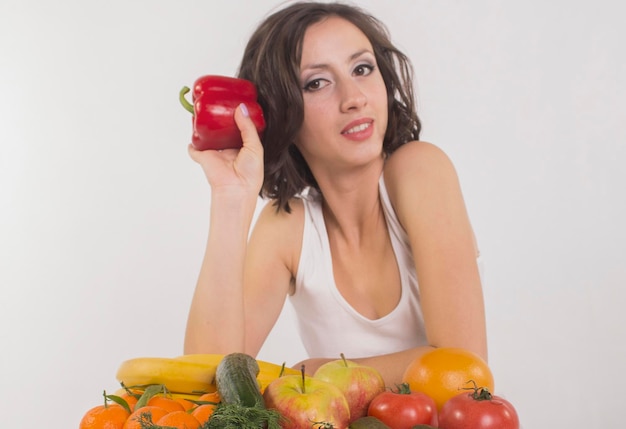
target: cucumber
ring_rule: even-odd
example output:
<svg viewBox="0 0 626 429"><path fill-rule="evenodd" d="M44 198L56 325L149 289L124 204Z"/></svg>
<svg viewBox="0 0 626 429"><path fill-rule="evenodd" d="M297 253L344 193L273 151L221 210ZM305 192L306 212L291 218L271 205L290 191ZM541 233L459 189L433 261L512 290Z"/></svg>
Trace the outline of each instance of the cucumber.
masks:
<svg viewBox="0 0 626 429"><path fill-rule="evenodd" d="M265 409L264 401L256 378L259 372L259 367L257 361L251 356L244 353L232 353L223 357L216 369L216 386L222 402L226 404L240 405L245 407Z"/></svg>
<svg viewBox="0 0 626 429"><path fill-rule="evenodd" d="M390 429L390 427L385 424L377 418L372 416L364 416L366 417L361 417L356 420L350 424L349 429Z"/></svg>

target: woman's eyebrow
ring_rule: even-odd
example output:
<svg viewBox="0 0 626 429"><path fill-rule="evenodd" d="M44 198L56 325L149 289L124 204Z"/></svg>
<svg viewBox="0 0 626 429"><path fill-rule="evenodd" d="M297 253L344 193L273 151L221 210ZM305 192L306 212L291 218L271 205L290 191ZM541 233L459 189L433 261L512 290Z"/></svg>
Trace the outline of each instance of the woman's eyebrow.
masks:
<svg viewBox="0 0 626 429"><path fill-rule="evenodd" d="M331 66L326 63L313 63L305 66L300 69L303 70L312 70L327 69ZM374 55L374 53L369 49L363 49L354 53L348 57L348 62L352 61L360 57L365 54L369 54Z"/></svg>
<svg viewBox="0 0 626 429"><path fill-rule="evenodd" d="M356 59L365 54L369 54L374 55L374 53L369 49L363 49L361 50L356 52L352 55L350 56L349 60L353 60Z"/></svg>

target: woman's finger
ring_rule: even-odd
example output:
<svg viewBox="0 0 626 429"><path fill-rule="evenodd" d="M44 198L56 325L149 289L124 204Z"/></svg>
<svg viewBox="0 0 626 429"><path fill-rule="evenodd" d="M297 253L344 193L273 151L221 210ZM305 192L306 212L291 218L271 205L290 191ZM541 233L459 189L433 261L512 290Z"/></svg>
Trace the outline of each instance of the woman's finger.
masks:
<svg viewBox="0 0 626 429"><path fill-rule="evenodd" d="M250 117L248 110L245 104L241 103L235 111L234 119L241 133L244 147L254 149L254 146L261 144L259 136L253 121Z"/></svg>

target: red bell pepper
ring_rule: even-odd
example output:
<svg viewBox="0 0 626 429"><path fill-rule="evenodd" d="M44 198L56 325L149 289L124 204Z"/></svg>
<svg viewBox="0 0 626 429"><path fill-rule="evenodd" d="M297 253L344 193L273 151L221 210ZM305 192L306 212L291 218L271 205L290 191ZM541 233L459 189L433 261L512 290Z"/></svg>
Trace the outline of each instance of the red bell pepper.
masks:
<svg viewBox="0 0 626 429"><path fill-rule="evenodd" d="M186 100L185 95L191 90L187 87L183 87L179 94L179 98L182 105L193 114L193 124L192 145L199 150L217 150L231 148L240 148L243 144L240 132L234 120L234 113L239 104L244 103L248 109L249 115L260 135L266 127L262 109L257 102L257 90L253 83L245 79L214 75L207 75L199 78L195 81L192 94L193 105Z"/></svg>

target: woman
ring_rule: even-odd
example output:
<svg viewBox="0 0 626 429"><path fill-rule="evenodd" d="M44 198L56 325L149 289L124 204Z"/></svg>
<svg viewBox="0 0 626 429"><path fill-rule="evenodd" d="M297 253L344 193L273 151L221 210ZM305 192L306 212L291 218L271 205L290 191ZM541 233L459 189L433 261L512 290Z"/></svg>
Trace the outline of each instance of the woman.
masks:
<svg viewBox="0 0 626 429"><path fill-rule="evenodd" d="M255 82L267 122L262 144L243 104L234 116L245 144L241 150L197 151L190 146L190 156L201 165L211 186L210 228L206 251L189 314L185 343L185 353L228 353L241 350L255 357L289 297L297 312L301 336L310 358L303 362L308 373L343 353L349 358L377 368L389 386L400 382L405 368L416 357L434 347L463 347L487 358L484 309L477 258L478 252L454 167L444 153L432 144L419 141L420 124L414 108L410 63L390 42L384 25L357 7L332 3L295 3L269 16L251 37L242 60L239 76ZM273 200L263 209L250 233L258 193Z"/></svg>

